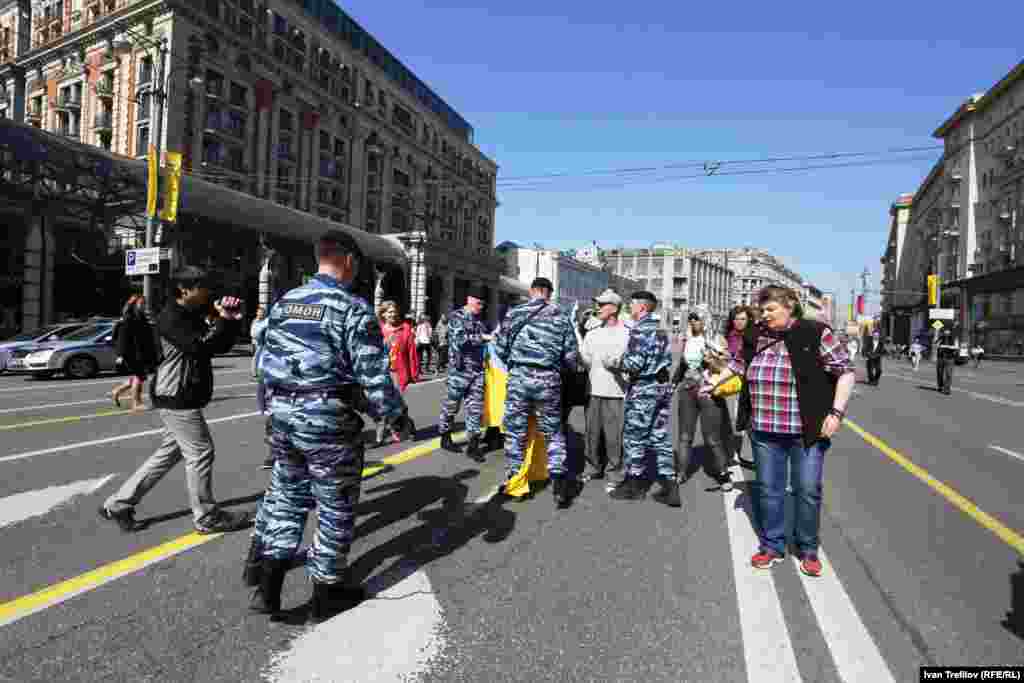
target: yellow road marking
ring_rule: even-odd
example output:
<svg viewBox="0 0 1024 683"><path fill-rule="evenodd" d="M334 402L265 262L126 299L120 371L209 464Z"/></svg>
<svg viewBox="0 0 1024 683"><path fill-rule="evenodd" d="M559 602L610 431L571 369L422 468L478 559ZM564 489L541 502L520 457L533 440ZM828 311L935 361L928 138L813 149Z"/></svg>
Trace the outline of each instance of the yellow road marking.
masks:
<svg viewBox="0 0 1024 683"><path fill-rule="evenodd" d="M157 546L103 566L5 603L0 603L0 627L4 626L85 593L151 565L212 541L225 534L202 535L192 532ZM363 478L368 478L392 466L406 463L434 452L440 447L440 438L435 439L382 459L381 464L365 468L362 473Z"/></svg>
<svg viewBox="0 0 1024 683"><path fill-rule="evenodd" d="M149 412L150 411L136 411L129 409L122 410L114 410L84 415L45 419L19 423L0 425L0 431L7 431L25 428L58 424L62 424L103 417Z"/></svg>
<svg viewBox="0 0 1024 683"><path fill-rule="evenodd" d="M923 482L980 525L991 532L1024 556L1024 537L978 507L971 501L941 481L875 436L847 418L844 421L849 428L908 472Z"/></svg>

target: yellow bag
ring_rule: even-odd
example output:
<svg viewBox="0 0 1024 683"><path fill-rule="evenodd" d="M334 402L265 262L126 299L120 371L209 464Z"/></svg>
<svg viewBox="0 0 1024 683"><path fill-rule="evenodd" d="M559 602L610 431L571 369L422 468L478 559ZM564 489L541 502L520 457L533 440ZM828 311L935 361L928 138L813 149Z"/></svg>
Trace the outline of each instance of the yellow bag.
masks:
<svg viewBox="0 0 1024 683"><path fill-rule="evenodd" d="M716 398L726 398L740 393L743 387L743 381L740 375L732 374L729 377L717 383L712 390L711 395Z"/></svg>

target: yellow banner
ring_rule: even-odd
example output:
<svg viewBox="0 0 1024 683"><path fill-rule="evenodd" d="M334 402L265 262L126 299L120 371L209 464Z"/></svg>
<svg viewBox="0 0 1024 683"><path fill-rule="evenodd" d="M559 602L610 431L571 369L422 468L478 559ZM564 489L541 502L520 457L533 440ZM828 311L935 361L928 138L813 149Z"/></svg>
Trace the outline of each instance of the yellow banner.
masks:
<svg viewBox="0 0 1024 683"><path fill-rule="evenodd" d="M179 152L167 152L167 185L161 215L162 220L169 222L176 222L180 197L183 155Z"/></svg>
<svg viewBox="0 0 1024 683"><path fill-rule="evenodd" d="M931 306L937 306L939 302L939 277L936 275L928 275L927 281L928 289L928 304Z"/></svg>
<svg viewBox="0 0 1024 683"><path fill-rule="evenodd" d="M158 166L158 161L155 146L150 144L148 154L148 187L146 215L151 216L155 215L157 210L158 186L159 173Z"/></svg>

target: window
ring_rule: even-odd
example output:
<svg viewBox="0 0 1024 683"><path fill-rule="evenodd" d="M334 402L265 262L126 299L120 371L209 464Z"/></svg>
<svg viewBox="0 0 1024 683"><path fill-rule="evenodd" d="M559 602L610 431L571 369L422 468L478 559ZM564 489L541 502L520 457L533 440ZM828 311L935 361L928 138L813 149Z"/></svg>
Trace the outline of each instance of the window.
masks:
<svg viewBox="0 0 1024 683"><path fill-rule="evenodd" d="M285 35L287 32L287 20L282 16L276 13L273 13L272 28L273 32L277 35Z"/></svg>
<svg viewBox="0 0 1024 683"><path fill-rule="evenodd" d="M242 85L235 83L231 83L230 92L230 102L233 106L242 107L246 107L246 99L247 89Z"/></svg>
<svg viewBox="0 0 1024 683"><path fill-rule="evenodd" d="M137 129L136 152L137 157L148 156L149 140L149 125L146 126L141 126Z"/></svg>
<svg viewBox="0 0 1024 683"><path fill-rule="evenodd" d="M282 131L292 131L294 126L293 117L292 113L286 110L280 110L279 129Z"/></svg>
<svg viewBox="0 0 1024 683"><path fill-rule="evenodd" d="M152 58L147 56L141 60L139 72L138 85L141 86L151 83L153 78L153 71L154 71Z"/></svg>

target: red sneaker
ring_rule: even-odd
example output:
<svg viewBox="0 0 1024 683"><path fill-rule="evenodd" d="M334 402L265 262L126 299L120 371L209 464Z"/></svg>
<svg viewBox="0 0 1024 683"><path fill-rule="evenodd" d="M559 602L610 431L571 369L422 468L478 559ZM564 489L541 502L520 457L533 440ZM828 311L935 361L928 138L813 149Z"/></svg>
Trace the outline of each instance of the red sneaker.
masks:
<svg viewBox="0 0 1024 683"><path fill-rule="evenodd" d="M776 564L783 562L783 557L770 550L761 550L751 558L751 565L757 569L769 569Z"/></svg>
<svg viewBox="0 0 1024 683"><path fill-rule="evenodd" d="M803 574L812 577L817 577L821 576L822 570L822 563L815 554L807 554L800 560L800 568Z"/></svg>

